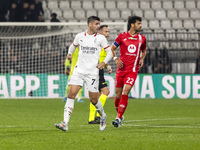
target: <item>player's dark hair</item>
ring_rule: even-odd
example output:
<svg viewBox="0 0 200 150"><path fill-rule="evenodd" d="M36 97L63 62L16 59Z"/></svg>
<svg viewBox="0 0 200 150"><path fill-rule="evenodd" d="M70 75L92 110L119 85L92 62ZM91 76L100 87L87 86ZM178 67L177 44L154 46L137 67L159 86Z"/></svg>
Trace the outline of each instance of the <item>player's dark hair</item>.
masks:
<svg viewBox="0 0 200 150"><path fill-rule="evenodd" d="M101 25L99 29L99 31L103 29L105 26L107 29L108 25Z"/></svg>
<svg viewBox="0 0 200 150"><path fill-rule="evenodd" d="M130 16L128 19L128 27L130 27L133 22L133 24L136 23L137 20L141 22L142 20L143 19L139 16L133 15L135 16Z"/></svg>
<svg viewBox="0 0 200 150"><path fill-rule="evenodd" d="M87 21L88 25L90 22L94 22L95 20L100 21L100 18L96 16L90 16Z"/></svg>

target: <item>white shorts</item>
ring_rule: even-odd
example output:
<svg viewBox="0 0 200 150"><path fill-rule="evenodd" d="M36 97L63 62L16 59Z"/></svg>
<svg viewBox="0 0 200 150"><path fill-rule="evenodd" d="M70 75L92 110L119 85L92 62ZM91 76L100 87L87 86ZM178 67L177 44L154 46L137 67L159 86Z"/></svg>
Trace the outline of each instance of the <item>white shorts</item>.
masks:
<svg viewBox="0 0 200 150"><path fill-rule="evenodd" d="M93 92L99 92L99 88L98 90L99 84L99 75L93 75L85 74L81 74L75 71L74 71L68 83L68 85L78 85L83 86L84 81L86 84L87 89L88 87L88 91Z"/></svg>

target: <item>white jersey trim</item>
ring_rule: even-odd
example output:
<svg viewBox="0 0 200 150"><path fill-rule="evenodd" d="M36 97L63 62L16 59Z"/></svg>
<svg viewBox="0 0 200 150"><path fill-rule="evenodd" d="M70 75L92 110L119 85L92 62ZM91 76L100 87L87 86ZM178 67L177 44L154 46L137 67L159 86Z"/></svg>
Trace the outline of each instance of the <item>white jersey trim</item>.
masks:
<svg viewBox="0 0 200 150"><path fill-rule="evenodd" d="M139 38L139 43L137 55L134 63L133 72L136 72L136 67L139 56L140 52L140 48L142 43L142 38L140 34L138 34Z"/></svg>

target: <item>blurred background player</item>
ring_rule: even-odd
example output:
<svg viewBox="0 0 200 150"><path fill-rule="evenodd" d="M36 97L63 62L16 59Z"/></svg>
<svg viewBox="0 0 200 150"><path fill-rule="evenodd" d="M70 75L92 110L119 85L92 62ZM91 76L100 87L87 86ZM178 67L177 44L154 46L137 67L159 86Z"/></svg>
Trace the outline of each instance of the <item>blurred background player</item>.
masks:
<svg viewBox="0 0 200 150"><path fill-rule="evenodd" d="M128 23L130 27L130 30L126 32L120 33L112 45L111 49L113 53L113 59L114 59L117 66L115 86L116 90L115 102L115 106L117 111L117 115L116 119L111 123L116 127L120 127L123 120L123 115L126 109L128 102L128 95L134 84L139 70L143 65L143 60L145 59L146 53L146 37L138 33L142 27L142 18L138 16L133 16L129 18ZM120 59L116 57L114 50L116 50L116 49L119 45L120 47ZM142 50L142 54L140 58L140 53Z"/></svg>
<svg viewBox="0 0 200 150"><path fill-rule="evenodd" d="M104 106L108 95L109 95L110 92L104 77L104 69L100 69L102 70L99 70L99 97L100 95L99 100L101 101L102 105L103 106ZM96 109L92 103L90 103L90 107L89 122L87 123L92 124L99 124L100 122L100 116L98 112L97 113ZM108 25L101 25L99 29L99 33L105 36L107 40L109 37L109 35L110 31ZM107 54L105 50L102 47L102 50L100 54L100 56L99 63L103 62ZM106 64L107 69L109 74L112 73L112 70L110 65L108 64Z"/></svg>
<svg viewBox="0 0 200 150"><path fill-rule="evenodd" d="M68 79L68 83L70 79L72 74L73 74L73 71L78 59L79 50L78 46L75 50L76 51L72 54L72 58L71 61L66 58L65 65L65 71L67 75L69 75ZM81 88L78 93L78 97L77 102L85 102L80 98L82 98L83 88ZM66 102L68 93L69 91L69 85L67 84L66 88L65 97L63 98L63 102Z"/></svg>

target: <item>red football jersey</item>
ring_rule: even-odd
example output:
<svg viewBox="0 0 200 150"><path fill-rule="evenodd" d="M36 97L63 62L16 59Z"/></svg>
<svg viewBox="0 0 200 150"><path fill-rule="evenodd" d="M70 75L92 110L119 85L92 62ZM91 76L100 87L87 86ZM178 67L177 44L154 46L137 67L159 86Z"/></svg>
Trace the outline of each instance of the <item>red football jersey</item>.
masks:
<svg viewBox="0 0 200 150"><path fill-rule="evenodd" d="M121 69L117 68L117 71L130 72L138 72L139 70L139 66L140 52L141 50L144 51L146 50L146 37L138 33L137 34L133 36L127 31L127 32L120 33L113 44L117 47L120 46L120 60L122 60L124 67Z"/></svg>

